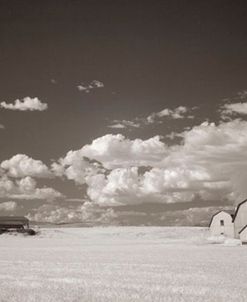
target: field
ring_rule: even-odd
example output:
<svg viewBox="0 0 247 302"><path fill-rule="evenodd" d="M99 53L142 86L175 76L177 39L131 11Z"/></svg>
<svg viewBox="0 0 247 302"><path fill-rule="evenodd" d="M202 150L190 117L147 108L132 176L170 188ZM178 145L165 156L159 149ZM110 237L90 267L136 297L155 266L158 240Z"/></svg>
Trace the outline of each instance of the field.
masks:
<svg viewBox="0 0 247 302"><path fill-rule="evenodd" d="M103 228L43 228L37 236L12 235L4 234L0 236L0 302L49 302L53 301L86 302L135 302L204 301L216 302L247 301L247 246L238 246L235 241L219 241L214 239L208 240L209 235L207 230L203 228L161 227L113 227Z"/></svg>

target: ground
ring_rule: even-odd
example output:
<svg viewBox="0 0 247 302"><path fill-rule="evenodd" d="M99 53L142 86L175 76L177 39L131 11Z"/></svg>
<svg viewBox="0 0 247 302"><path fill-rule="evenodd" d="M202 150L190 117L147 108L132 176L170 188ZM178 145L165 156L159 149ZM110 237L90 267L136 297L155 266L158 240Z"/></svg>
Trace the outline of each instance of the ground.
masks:
<svg viewBox="0 0 247 302"><path fill-rule="evenodd" d="M39 235L31 237L20 235L10 235L4 234L0 236L0 302L49 302L53 301L60 302L124 302L193 301L197 302L204 301L216 302L247 301L247 245L239 246L237 241L226 241L210 238L207 228L157 227L99 227L95 228L77 228L41 229Z"/></svg>

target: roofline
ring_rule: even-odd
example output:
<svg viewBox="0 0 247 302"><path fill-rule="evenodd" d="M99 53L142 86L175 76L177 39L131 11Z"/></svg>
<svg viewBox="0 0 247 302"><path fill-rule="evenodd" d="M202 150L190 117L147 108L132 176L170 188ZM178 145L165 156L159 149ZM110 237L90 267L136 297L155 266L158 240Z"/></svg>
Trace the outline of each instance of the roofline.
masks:
<svg viewBox="0 0 247 302"><path fill-rule="evenodd" d="M232 218L231 214L230 214L224 210L221 210L212 215L210 222L208 227L210 227L214 217L220 213L223 212L231 216Z"/></svg>
<svg viewBox="0 0 247 302"><path fill-rule="evenodd" d="M29 221L29 219L24 216L0 216L0 221L1 219L4 220L16 220Z"/></svg>
<svg viewBox="0 0 247 302"><path fill-rule="evenodd" d="M239 234L243 231L244 231L245 228L247 228L247 225L246 225L238 232Z"/></svg>
<svg viewBox="0 0 247 302"><path fill-rule="evenodd" d="M247 202L247 199L245 199L245 200L238 204L237 208L234 215L232 222L234 222L237 216L240 206L246 202Z"/></svg>

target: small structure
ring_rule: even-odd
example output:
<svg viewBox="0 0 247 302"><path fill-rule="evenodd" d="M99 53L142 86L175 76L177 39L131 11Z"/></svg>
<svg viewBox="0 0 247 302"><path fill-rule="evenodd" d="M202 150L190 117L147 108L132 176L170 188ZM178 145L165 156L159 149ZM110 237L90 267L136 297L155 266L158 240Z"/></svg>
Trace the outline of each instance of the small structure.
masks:
<svg viewBox="0 0 247 302"><path fill-rule="evenodd" d="M240 203L239 203L236 209L234 214L228 211L223 210L216 213L212 216L209 226L212 236L216 236L223 235L227 237L239 239L244 243L247 243L247 199Z"/></svg>
<svg viewBox="0 0 247 302"><path fill-rule="evenodd" d="M234 227L235 231L235 238L240 238L239 234L242 229L247 225L247 200L242 201L244 202L239 203L236 209L235 214L233 218Z"/></svg>
<svg viewBox="0 0 247 302"><path fill-rule="evenodd" d="M212 237L213 236L217 236L222 235L233 238L234 236L234 225L232 221L233 217L233 214L223 210L216 213L212 216L211 220L209 225Z"/></svg>
<svg viewBox="0 0 247 302"><path fill-rule="evenodd" d="M241 229L239 233L240 239L241 240L243 244L247 244L247 224L243 229L242 227L242 231Z"/></svg>
<svg viewBox="0 0 247 302"><path fill-rule="evenodd" d="M31 229L29 229L29 221L26 217L10 216L0 216L0 233L12 231L16 231L30 233Z"/></svg>

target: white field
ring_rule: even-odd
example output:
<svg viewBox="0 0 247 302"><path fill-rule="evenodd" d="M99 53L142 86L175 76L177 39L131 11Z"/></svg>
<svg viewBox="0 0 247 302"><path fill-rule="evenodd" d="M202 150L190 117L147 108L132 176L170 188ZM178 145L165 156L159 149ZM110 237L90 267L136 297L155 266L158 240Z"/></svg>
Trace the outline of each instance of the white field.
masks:
<svg viewBox="0 0 247 302"><path fill-rule="evenodd" d="M113 227L103 228L75 228L41 229L41 233L37 236L31 237L20 235L10 235L4 234L0 236L0 302L26 302L30 301L45 302L55 301L60 302L86 302L97 301L112 302L179 301L242 302L247 302L247 245L237 246L235 241L214 244L207 239L209 235L207 230L203 228L161 227Z"/></svg>

